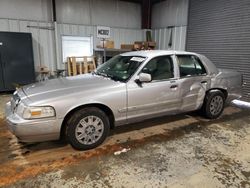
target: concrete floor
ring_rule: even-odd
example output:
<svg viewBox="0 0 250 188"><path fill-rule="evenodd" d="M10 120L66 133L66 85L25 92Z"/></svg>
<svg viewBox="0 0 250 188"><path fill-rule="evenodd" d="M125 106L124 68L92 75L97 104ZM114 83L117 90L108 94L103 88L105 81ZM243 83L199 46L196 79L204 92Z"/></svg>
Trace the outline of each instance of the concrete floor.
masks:
<svg viewBox="0 0 250 188"><path fill-rule="evenodd" d="M2 110L5 102L10 99L8 95L0 95L0 187L82 187L86 188L91 187L134 187L138 188L143 187L172 187L176 188L193 187L240 187L245 188L250 187L250 113L246 110L242 110L232 107L227 107L224 112L222 117L216 120L206 120L194 113L169 117L160 118L127 126L119 127L112 131L110 136L103 145L95 149L83 152L75 151L68 145L64 145L58 142L49 142L30 144L26 144L18 143L17 139L7 130ZM117 151L122 151L125 147L126 152L115 155Z"/></svg>

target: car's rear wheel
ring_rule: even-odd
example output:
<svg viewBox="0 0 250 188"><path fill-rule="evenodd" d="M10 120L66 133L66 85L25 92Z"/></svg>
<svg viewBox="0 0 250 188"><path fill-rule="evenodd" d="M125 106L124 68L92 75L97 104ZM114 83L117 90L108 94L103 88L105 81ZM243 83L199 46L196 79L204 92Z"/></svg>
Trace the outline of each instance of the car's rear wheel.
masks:
<svg viewBox="0 0 250 188"><path fill-rule="evenodd" d="M110 125L109 120L105 113L101 110L97 108L93 107L88 107L90 108L85 108L77 111L72 115L67 124L66 132L66 136L68 141L71 145L74 148L80 150L86 150L94 148L101 144L104 141L108 134L110 129Z"/></svg>
<svg viewBox="0 0 250 188"><path fill-rule="evenodd" d="M219 117L222 113L224 109L225 102L225 98L224 94L220 91L219 90L215 90L213 91L209 91L206 96L204 102L202 109L202 113L208 118L211 119L215 119Z"/></svg>

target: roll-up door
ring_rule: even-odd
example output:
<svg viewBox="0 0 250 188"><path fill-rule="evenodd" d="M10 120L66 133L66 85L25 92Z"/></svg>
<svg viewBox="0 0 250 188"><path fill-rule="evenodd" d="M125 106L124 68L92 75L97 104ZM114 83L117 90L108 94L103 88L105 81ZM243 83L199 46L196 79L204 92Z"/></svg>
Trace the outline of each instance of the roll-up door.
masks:
<svg viewBox="0 0 250 188"><path fill-rule="evenodd" d="M229 68L237 70L242 73L244 77L244 81L246 84L243 89L244 94L244 98L250 101L250 0L189 0L189 13L187 33L187 44L186 49L189 51L200 53L205 55L220 68Z"/></svg>

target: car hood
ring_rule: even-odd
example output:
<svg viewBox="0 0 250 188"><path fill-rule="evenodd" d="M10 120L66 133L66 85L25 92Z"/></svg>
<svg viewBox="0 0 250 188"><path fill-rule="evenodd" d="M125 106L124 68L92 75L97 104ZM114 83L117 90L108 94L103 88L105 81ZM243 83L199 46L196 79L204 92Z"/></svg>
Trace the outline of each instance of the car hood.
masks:
<svg viewBox="0 0 250 188"><path fill-rule="evenodd" d="M99 76L90 74L85 74L83 75L54 79L29 85L23 87L23 91L27 96L30 100L34 101L47 99L52 98L54 98L58 96L64 96L68 94L83 92L95 92L98 90L102 90L102 88L107 88L112 87L120 83L112 80L111 79Z"/></svg>

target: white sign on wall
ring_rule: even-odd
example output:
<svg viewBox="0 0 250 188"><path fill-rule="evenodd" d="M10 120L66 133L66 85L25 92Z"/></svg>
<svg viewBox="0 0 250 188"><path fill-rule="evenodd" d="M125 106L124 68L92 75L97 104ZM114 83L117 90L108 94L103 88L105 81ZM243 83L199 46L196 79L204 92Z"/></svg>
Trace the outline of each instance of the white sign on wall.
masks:
<svg viewBox="0 0 250 188"><path fill-rule="evenodd" d="M97 26L97 38L106 38L104 39L110 38L110 27L101 26Z"/></svg>
<svg viewBox="0 0 250 188"><path fill-rule="evenodd" d="M67 61L67 57L71 57L88 56L92 56L93 54L93 38L92 36L88 37L72 36L62 36L62 46L63 58L63 62L65 62Z"/></svg>

